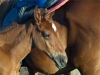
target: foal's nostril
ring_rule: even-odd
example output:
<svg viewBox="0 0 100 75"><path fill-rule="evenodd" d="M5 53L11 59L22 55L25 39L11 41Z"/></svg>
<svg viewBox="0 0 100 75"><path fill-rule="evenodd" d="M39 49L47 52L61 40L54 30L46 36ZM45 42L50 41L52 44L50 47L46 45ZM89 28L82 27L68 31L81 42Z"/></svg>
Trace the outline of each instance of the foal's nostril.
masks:
<svg viewBox="0 0 100 75"><path fill-rule="evenodd" d="M55 62L56 66L60 69L64 68L67 64L67 56L65 56L59 53L55 54L52 54L51 57L54 62Z"/></svg>

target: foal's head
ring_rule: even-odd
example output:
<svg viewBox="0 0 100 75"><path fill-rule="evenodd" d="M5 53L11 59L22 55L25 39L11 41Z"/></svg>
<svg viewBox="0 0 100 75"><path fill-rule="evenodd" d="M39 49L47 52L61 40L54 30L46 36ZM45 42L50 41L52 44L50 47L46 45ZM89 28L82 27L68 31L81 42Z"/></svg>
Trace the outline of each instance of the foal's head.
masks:
<svg viewBox="0 0 100 75"><path fill-rule="evenodd" d="M52 14L48 15L50 14L42 14L41 9L39 9L36 7L34 12L34 16L36 21L36 28L35 32L36 32L34 35L34 41L36 45L37 46L41 49L48 54L54 54L58 52L59 51L63 54L65 54L65 51L62 45L59 37L60 35L57 30L57 26L55 24L52 20L52 18L51 20Z"/></svg>
<svg viewBox="0 0 100 75"><path fill-rule="evenodd" d="M40 11L42 11L40 8L39 10L37 6L34 11L34 15L36 23L35 31L33 32L35 32L33 37L35 37L33 39L35 44L39 49L43 51L52 58L55 59L57 59L53 57L61 56L66 56L65 50L62 45L60 38L60 34L58 32L57 27L54 22L53 22L51 18L52 16L52 14L44 14ZM62 59L66 59L63 57L62 57Z"/></svg>

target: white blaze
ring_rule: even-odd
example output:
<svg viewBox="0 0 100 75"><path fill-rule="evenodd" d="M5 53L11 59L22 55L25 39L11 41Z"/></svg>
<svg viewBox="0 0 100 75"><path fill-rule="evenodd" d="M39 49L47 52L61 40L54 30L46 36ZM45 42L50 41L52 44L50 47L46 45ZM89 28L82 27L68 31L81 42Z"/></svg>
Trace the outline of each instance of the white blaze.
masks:
<svg viewBox="0 0 100 75"><path fill-rule="evenodd" d="M55 32L57 31L57 29L54 23L52 23L52 27Z"/></svg>

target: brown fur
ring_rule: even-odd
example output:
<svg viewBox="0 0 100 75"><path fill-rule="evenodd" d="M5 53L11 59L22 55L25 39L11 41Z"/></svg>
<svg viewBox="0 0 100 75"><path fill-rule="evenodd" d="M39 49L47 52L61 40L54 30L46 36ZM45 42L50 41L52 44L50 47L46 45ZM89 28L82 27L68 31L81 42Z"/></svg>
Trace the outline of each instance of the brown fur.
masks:
<svg viewBox="0 0 100 75"><path fill-rule="evenodd" d="M66 45L62 45L64 46L60 45L64 43L61 43L60 39L59 42L56 43L56 40L54 43L52 38L52 41L49 41L47 42L51 45L47 45L45 43L41 44L40 43L41 41L41 43L45 41L46 39L41 36L41 32L43 31L39 31L35 28L37 28L36 24L33 28L33 24L31 22L34 20L31 20L27 22L26 23L21 25L17 24L13 24L13 26L11 26L7 28L6 28L0 32L0 51L1 51L0 53L2 53L0 57L1 60L0 65L0 75L18 75L18 73L20 66L20 61L29 53L31 49L32 43L31 44L32 40L31 38L32 36L34 38L32 39L36 41L35 44L38 48L39 47L40 50L44 50L42 49L46 50L47 48L48 52L51 48L50 48L51 46L49 46L52 45L53 50L60 49L61 52L64 53L63 51L64 51ZM54 66L56 72L58 69L55 65L53 61L47 57L48 59L48 61L49 59ZM53 35L51 36L56 37L58 36L53 36L55 35L54 32L52 33L50 34L53 34ZM0 15L1 18L0 19L4 19L2 17L4 17L4 13L1 17ZM51 73L55 73L54 72L54 71L52 72L52 67L51 69ZM50 32L52 30L48 29L50 30L46 30ZM58 47L55 46L57 43ZM5 61L9 62L10 63L6 63ZM5 57L5 59L4 59L1 57ZM39 39L36 38L39 37L37 38L42 37ZM32 34L32 35L31 37L31 32ZM56 38L54 39L58 40ZM41 40L39 41L37 40ZM47 70L46 72L48 72ZM2 25L2 22L1 23ZM43 28L43 25L42 26ZM42 48L43 47L45 48Z"/></svg>
<svg viewBox="0 0 100 75"><path fill-rule="evenodd" d="M28 66L27 66L29 70L30 74L31 75L35 74L34 73L34 71L33 71L34 69L36 73L37 71L40 72L44 73L53 74L58 71L58 69L55 64L49 57L36 47L32 49L30 53L24 60L24 62L26 62Z"/></svg>
<svg viewBox="0 0 100 75"><path fill-rule="evenodd" d="M27 64L30 72L30 70L33 70L35 68L36 71L39 71L44 73L53 74L56 73L58 71L58 69L55 64L47 55L42 52L41 50L38 49L38 48L33 48L29 55L25 58L25 61ZM60 39L62 41L62 43L65 50L67 44L66 44L67 41L66 41L66 37L67 35L65 33L66 32L66 27L65 26L57 25L58 33L61 34ZM60 29L63 29L61 32ZM30 69L30 67L33 68L33 69ZM31 58L31 59L30 58ZM29 59L30 59L30 60ZM36 69L37 69L37 70ZM33 71L32 71L33 72Z"/></svg>
<svg viewBox="0 0 100 75"><path fill-rule="evenodd" d="M41 37L42 41L40 41L46 43L47 46L42 46L45 45L45 44L42 45L37 42L41 42L37 40L41 39L36 37L40 37L41 36L36 36L34 37L34 41L38 47L39 48L40 48L44 51L49 55L53 53L55 54L54 50L57 50L57 52L59 48L59 50L62 54L67 55L65 53L66 45L62 44L65 42L62 42L61 38L60 40L60 35L58 31L59 30L58 28L55 32L54 29L52 27L52 23L54 23L50 20L52 16L50 14L51 17L50 18L46 18L45 16L41 14L41 10L36 7L34 10L34 15L36 22L37 27L36 27L38 31L37 33L41 34L43 37ZM50 37L45 37L45 35L48 35ZM57 25L55 25L56 27L57 29ZM57 47L52 46L54 45ZM49 48L48 47L50 47L50 51ZM60 26L59 24L58 26Z"/></svg>
<svg viewBox="0 0 100 75"><path fill-rule="evenodd" d="M0 54L1 52L0 57L0 75L19 75L18 72L19 74L20 62L29 52L30 52L32 44L32 37L30 36L32 31L32 27L33 29L32 25L28 25L28 28L26 29L25 25L17 25L17 24L13 26L3 30L0 32ZM27 29L27 33L26 31Z"/></svg>
<svg viewBox="0 0 100 75"><path fill-rule="evenodd" d="M61 24L65 25L68 29L67 32L65 32L67 35L67 48L68 48L66 52L68 57L68 65L63 69L58 71L57 73L61 73L68 72L76 68L78 68L82 75L100 75L100 58L99 60L100 54L100 12L99 14L100 10L100 0L71 0L59 9L55 11L55 16L54 14L53 19L60 23Z"/></svg>
<svg viewBox="0 0 100 75"><path fill-rule="evenodd" d="M64 26L60 26L62 25L57 24L57 26L56 26L58 30L57 29L57 34L56 34L51 26L51 24L50 22L47 27L47 24L43 24L42 21L39 26L37 22L40 22L38 20L41 15L39 13L37 14L36 13L41 10L38 10L36 7L35 12L34 14L39 15L38 17L36 16L35 16L37 27L36 25L36 29L39 30L35 32L35 34L39 34L37 33L41 34L39 36L33 35L34 37L34 39L33 39L37 47L33 48L30 54L26 57L24 62L26 62L28 66L28 68L31 74L34 74L34 71L32 71L35 67L35 70L38 69L36 70L44 73L53 74L57 72L58 70L58 69L52 60L45 54L41 51L39 49L45 50L46 49L44 48L48 46L48 47L51 47L51 46L50 45L52 45L53 44L53 45L57 42L53 42L58 40L57 39L53 40L54 39L54 35L57 35L55 37L59 38L59 42L62 44L58 45L55 46L58 46L54 48L56 48L59 49L57 48L61 49L61 53L62 52L66 49L66 44L67 40L66 42L66 37L67 35L63 32L66 32L66 27ZM44 38L40 36L41 35L44 36L42 34L43 32L51 34L50 35L50 39L48 38ZM43 46L45 45L37 42L40 42L39 38L37 37L41 37L41 39L44 39L40 41L46 43L45 42L45 41L49 43L50 41L50 44L49 46L48 45L47 43L47 46L45 46ZM60 31L60 28L64 30L62 31ZM62 36L59 36L60 33ZM43 20L42 17L41 20ZM54 49L51 50L53 51ZM54 47L52 46L52 47L52 48ZM50 52L52 53L54 52L52 52ZM30 69L31 68L33 69Z"/></svg>

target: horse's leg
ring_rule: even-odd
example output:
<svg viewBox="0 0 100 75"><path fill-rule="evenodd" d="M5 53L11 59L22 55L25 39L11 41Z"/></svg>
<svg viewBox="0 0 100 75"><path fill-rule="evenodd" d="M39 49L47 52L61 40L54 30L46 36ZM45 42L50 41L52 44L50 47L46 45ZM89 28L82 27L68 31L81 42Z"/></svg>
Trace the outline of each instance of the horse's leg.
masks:
<svg viewBox="0 0 100 75"><path fill-rule="evenodd" d="M29 75L35 75L36 71L33 70L35 69L30 68L25 59L23 59L22 62L21 67L27 67Z"/></svg>
<svg viewBox="0 0 100 75"><path fill-rule="evenodd" d="M37 72L32 69L31 70L28 66L27 68L28 68L29 75L38 75Z"/></svg>

